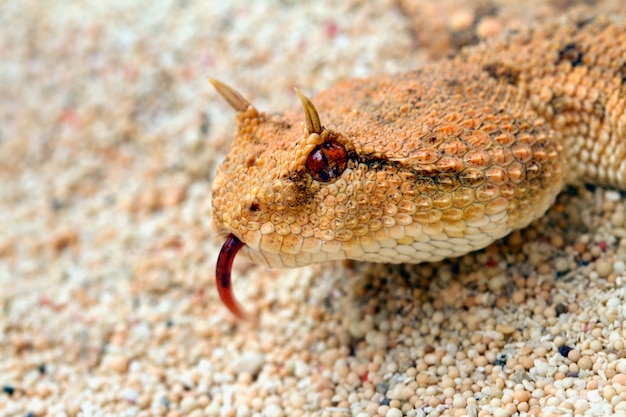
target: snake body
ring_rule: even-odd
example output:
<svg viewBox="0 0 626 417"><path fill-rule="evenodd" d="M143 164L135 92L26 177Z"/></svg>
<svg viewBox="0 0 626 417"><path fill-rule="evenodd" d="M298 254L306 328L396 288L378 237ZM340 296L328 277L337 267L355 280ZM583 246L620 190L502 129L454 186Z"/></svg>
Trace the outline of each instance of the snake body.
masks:
<svg viewBox="0 0 626 417"><path fill-rule="evenodd" d="M218 285L223 300L237 315L242 315L230 293L230 264L239 249L254 261L274 267L295 267L332 260L350 259L369 262L417 263L458 256L485 246L543 215L566 184L591 183L626 189L626 25L617 19L601 17L590 19L569 19L537 26L464 50L453 58L411 72L344 81L309 100L299 92L305 111L274 115L260 112L229 87L213 79L216 89L237 111L237 127L231 151L219 168L213 184L212 221L218 234L226 239L218 264Z"/></svg>

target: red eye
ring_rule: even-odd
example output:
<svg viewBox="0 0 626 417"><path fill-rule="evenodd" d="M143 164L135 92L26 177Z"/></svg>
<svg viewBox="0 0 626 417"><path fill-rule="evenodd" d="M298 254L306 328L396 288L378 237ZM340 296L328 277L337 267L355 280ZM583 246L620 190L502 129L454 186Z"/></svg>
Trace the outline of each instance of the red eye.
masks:
<svg viewBox="0 0 626 417"><path fill-rule="evenodd" d="M317 181L322 182L329 182L334 180L340 176L346 170L348 159L348 153L344 146L337 141L331 140L315 147L308 157L306 163L307 172Z"/></svg>

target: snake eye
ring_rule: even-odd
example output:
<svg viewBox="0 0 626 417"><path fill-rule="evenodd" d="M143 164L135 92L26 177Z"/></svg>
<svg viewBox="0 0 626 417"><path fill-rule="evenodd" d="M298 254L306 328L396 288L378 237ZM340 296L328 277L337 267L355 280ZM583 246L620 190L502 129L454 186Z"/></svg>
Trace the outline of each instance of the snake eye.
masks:
<svg viewBox="0 0 626 417"><path fill-rule="evenodd" d="M308 156L306 162L306 167L308 172L316 181L323 182L329 182L334 180L340 176L346 170L348 159L348 153L345 147L337 141L329 140L320 145L316 146Z"/></svg>

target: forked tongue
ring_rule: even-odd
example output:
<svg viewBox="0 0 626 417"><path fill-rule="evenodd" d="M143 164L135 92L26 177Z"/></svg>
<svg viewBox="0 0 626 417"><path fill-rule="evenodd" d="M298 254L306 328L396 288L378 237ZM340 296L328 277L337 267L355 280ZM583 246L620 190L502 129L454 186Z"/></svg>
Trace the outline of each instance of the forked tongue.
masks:
<svg viewBox="0 0 626 417"><path fill-rule="evenodd" d="M251 320L252 316L242 309L232 293L231 273L232 265L237 252L245 245L235 235L229 234L220 251L217 262L216 269L216 282L219 296L224 304L234 315L243 320Z"/></svg>

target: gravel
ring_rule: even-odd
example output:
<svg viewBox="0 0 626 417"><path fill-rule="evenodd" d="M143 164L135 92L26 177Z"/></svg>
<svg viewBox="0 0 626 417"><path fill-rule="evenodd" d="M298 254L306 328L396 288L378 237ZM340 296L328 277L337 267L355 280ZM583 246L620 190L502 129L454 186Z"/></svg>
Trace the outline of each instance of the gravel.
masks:
<svg viewBox="0 0 626 417"><path fill-rule="evenodd" d="M260 318L257 324L236 321L218 301L213 280L218 247L210 228L210 185L216 168L230 147L234 116L205 80L212 75L234 86L261 110L282 111L299 105L291 87L297 86L311 96L343 78L414 68L468 43L563 11L561 2L530 2L520 14L517 2L501 0L485 10L480 1L394 2L390 0L304 3L277 1L67 1L48 4L27 0L0 4L0 222L0 416L69 416L110 415L137 416L423 416L600 415L626 412L626 318L624 193L597 187L568 188L545 217L480 252L444 262L419 265L328 264L293 270L272 270L237 260L234 267L236 294ZM597 10L618 10L618 1L602 1Z"/></svg>

